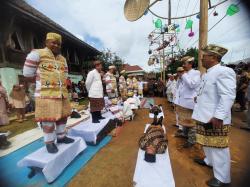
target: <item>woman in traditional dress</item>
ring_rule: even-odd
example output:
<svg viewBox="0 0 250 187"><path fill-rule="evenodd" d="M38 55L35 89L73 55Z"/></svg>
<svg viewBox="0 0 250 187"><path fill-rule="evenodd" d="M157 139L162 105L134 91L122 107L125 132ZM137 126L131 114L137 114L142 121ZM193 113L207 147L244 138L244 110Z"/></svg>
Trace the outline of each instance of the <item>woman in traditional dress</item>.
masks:
<svg viewBox="0 0 250 187"><path fill-rule="evenodd" d="M17 120L15 121L22 123L22 122L28 120L25 117L25 112L26 102L28 99L28 97L27 97L24 89L23 86L19 85L14 85L12 90L10 94L10 104L15 108L17 116Z"/></svg>
<svg viewBox="0 0 250 187"><path fill-rule="evenodd" d="M9 119L7 114L8 100L6 89L3 86L1 80L0 81L0 125L5 125L9 124Z"/></svg>

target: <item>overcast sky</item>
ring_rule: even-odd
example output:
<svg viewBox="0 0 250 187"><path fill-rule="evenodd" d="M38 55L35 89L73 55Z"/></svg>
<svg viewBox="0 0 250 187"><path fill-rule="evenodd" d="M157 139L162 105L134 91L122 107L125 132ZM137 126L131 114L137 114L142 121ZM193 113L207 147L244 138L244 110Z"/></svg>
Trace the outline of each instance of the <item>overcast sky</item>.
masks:
<svg viewBox="0 0 250 187"><path fill-rule="evenodd" d="M152 69L147 66L149 44L147 36L154 28L152 21L157 19L150 13L135 22L130 22L126 20L123 14L123 7L126 0L37 0L25 0L32 6L62 26L76 36L86 42L100 50L109 49L118 54L126 63L139 65L146 70ZM226 62L235 61L244 58L250 57L250 17L243 5L239 3L240 12L232 17L228 16L224 19L214 28L208 33L208 43L215 43L227 47L229 51L222 60ZM181 31L178 37L180 41L180 47L185 48L198 45L198 42L194 43L198 38L199 19L194 16L190 18L193 20L193 29L195 36L191 38L188 37L189 30L184 30L186 19L174 21L181 25ZM199 0L174 0L172 3L172 17L187 15L199 11ZM209 13L216 11L220 14L216 17L211 14L209 17L209 29L225 15L228 6L233 3L238 3L240 0L228 0L227 2L219 6L215 9L210 10ZM167 16L167 0L163 0L155 5L152 9L154 12L162 16ZM223 0L212 0L212 4L216 4Z"/></svg>

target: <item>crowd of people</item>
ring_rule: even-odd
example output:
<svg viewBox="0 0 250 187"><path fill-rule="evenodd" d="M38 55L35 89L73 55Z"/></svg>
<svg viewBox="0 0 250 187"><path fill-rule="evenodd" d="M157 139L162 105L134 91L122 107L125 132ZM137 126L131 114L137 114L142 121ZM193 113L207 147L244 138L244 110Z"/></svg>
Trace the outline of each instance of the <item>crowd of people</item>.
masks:
<svg viewBox="0 0 250 187"><path fill-rule="evenodd" d="M178 138L186 138L183 148L190 148L196 143L202 145L205 155L205 159L196 158L194 161L203 166L213 168L214 177L206 183L210 186L216 187L225 185L231 182L230 170L229 133L231 121L231 110L235 100L239 105L239 110L243 111L248 108L248 118L247 123L244 129L250 129L249 100L250 95L249 64L239 69L234 69L220 65L221 59L227 52L226 48L215 45L208 45L203 50L202 64L206 71L203 75L200 71L193 69L194 61L194 57L186 56L182 58L183 66L178 68L176 74L168 74L169 78L165 85L161 80L151 79L145 80L141 77L131 74L126 75L126 71L117 72L116 66L111 65L105 74L102 69L102 62L98 60L93 62L94 68L87 74L86 81L82 80L77 83L72 82L68 76L68 70L66 60L60 53L62 39L60 35L55 33L48 33L46 39L46 48L33 50L28 54L23 69L23 73L28 81L36 79L36 84L32 85L31 89L25 90L23 85L14 85L9 97L1 82L0 83L0 125L9 124L8 113L9 108L15 108L17 115L17 121L20 122L27 120L25 116L25 109L27 105L31 111L35 110L35 120L40 123L44 133L44 142L49 153L55 153L59 150L54 142L69 144L75 140L66 136L65 129L67 118L71 113L70 99L77 101L88 96L92 123L99 123L104 119L101 112L105 107L105 105L122 105L122 113L119 109L114 109L117 119L122 122L126 115L130 116L132 111L128 104L135 104L137 99L146 96L163 96L166 94L169 102L173 106L176 117L176 125L178 128L174 136ZM168 141L164 139L163 146L165 150ZM162 118L161 121L155 122L155 126L162 124Z"/></svg>
<svg viewBox="0 0 250 187"><path fill-rule="evenodd" d="M128 75L126 80L126 71L122 70L119 74L121 76L117 76L117 71L115 66L109 66L108 71L104 74L102 71L102 61L97 60L93 63L95 68L88 73L86 81L86 87L88 91L88 95L90 103L90 110L92 117L92 123L99 123L102 118L101 111L109 101L111 105L116 105L122 103L123 107L122 106L123 112L123 116L119 116L118 119L126 118L132 112L130 110L123 111L127 108L126 105L126 101L129 102L129 98L137 97L142 98L144 93L143 90L143 86L144 82L143 82L142 78L137 78L133 75ZM105 97L106 99L106 104L105 101Z"/></svg>

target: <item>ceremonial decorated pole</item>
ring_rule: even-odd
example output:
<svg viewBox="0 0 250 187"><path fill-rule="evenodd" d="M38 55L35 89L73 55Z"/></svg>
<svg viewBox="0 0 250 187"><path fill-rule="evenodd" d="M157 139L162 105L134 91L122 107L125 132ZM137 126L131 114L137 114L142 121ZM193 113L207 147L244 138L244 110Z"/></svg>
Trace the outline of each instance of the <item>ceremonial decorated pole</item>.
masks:
<svg viewBox="0 0 250 187"><path fill-rule="evenodd" d="M164 48L163 51L163 76L162 80L164 83L165 85L166 79L166 64L165 57ZM168 26L171 25L171 0L168 0ZM164 41L164 33L163 35L163 43Z"/></svg>
<svg viewBox="0 0 250 187"><path fill-rule="evenodd" d="M201 59L202 57L202 53L201 49L207 45L208 26L208 0L200 0L200 14L199 31L199 46L198 63L198 69L203 73L205 72L205 68L202 65Z"/></svg>

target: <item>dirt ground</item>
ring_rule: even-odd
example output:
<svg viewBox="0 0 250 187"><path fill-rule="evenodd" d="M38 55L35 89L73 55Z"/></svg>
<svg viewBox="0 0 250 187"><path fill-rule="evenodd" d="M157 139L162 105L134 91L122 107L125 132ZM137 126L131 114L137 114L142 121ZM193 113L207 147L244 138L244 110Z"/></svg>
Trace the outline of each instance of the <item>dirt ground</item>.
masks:
<svg viewBox="0 0 250 187"><path fill-rule="evenodd" d="M133 187L133 179L138 149L138 140L144 129L145 123L151 123L152 120L148 118L148 110L144 109L141 109L136 112L137 114L134 120L125 124L120 135L112 139L112 141L97 154L94 157L71 181L68 186L73 187ZM169 141L169 151L176 187L206 187L205 181L210 179L212 176L212 170L198 165L193 162L193 158L197 156L203 156L202 148L197 145L189 149L185 149L181 147L184 141L184 140L173 137L177 129L173 125L175 122L175 115L170 107L167 103L166 99L162 98L155 98L156 104L162 104L165 114L164 124L167 128L167 133ZM231 160L232 167L231 171L232 177L232 182L230 187L246 187L250 186L250 151L249 147L250 141L250 133L238 128L244 116L243 114L237 113L233 120L234 125L231 130L230 138Z"/></svg>

